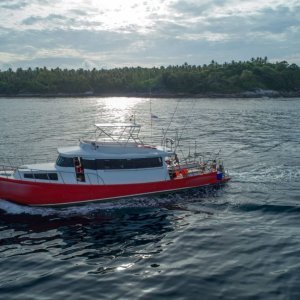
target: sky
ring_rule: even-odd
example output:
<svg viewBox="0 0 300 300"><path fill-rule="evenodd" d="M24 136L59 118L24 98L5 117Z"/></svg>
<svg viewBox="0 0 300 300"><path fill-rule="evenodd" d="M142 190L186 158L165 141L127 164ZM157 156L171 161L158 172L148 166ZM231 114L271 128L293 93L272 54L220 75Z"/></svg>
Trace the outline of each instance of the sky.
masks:
<svg viewBox="0 0 300 300"><path fill-rule="evenodd" d="M92 69L139 66L146 67L189 64L194 65L208 64L213 60L220 63L233 61L249 60L253 57L268 57L270 62L285 61L300 65L300 0L294 0L141 0L67 0L63 1L53 0L0 0L0 69L38 67L57 68Z"/></svg>

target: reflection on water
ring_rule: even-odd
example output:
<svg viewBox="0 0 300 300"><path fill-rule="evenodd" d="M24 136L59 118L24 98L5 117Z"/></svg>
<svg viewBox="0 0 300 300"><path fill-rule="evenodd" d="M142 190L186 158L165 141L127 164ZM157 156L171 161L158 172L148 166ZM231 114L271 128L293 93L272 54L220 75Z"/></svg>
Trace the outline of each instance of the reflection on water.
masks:
<svg viewBox="0 0 300 300"><path fill-rule="evenodd" d="M2 200L0 202L0 206L2 235L1 252L6 258L21 255L30 255L38 252L47 253L56 258L66 260L75 258L80 260L101 259L101 270L107 267L102 264L110 264L119 257L125 257L132 261L148 258L161 251L161 242L165 235L186 223L185 217L191 213L202 215L198 218L206 218L214 213L214 209L198 207L200 199L210 199L218 197L223 193L222 189L210 187L163 196L151 197L142 197L120 200L120 201L61 208L49 208L27 207L21 206ZM179 215L175 218L170 217L172 212ZM194 203L198 206L193 208Z"/></svg>
<svg viewBox="0 0 300 300"><path fill-rule="evenodd" d="M161 202L157 199L152 201L153 207L146 207L146 199L136 199L136 206L126 200L117 204L110 204L90 205L86 207L68 208L63 211L54 209L24 208L2 201L1 206L2 211L0 224L2 236L0 249L3 258L10 259L17 257L23 257L24 263L34 257L43 265L40 255L52 258L54 265L56 260L63 261L71 261L73 265L88 265L87 274L92 275L102 274L123 271L154 257L165 248L165 239L168 234L186 223L184 215L174 219L170 218L169 211L185 211L169 199ZM12 279L8 275L8 281L4 280L2 284L7 284ZM154 264L154 268L160 266Z"/></svg>
<svg viewBox="0 0 300 300"><path fill-rule="evenodd" d="M139 103L143 103L148 100L137 98L126 98L119 97L117 98L107 98L97 99L97 116L100 122L98 123L113 122L121 122L128 123L132 115L136 115L136 109Z"/></svg>

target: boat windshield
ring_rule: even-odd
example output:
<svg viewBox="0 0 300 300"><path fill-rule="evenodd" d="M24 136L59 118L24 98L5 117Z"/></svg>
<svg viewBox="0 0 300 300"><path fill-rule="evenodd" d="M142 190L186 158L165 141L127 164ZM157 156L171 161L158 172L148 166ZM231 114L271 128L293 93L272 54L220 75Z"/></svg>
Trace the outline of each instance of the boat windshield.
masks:
<svg viewBox="0 0 300 300"><path fill-rule="evenodd" d="M67 157L66 157L59 155L56 162L56 165L62 167L74 167L74 163L73 158Z"/></svg>

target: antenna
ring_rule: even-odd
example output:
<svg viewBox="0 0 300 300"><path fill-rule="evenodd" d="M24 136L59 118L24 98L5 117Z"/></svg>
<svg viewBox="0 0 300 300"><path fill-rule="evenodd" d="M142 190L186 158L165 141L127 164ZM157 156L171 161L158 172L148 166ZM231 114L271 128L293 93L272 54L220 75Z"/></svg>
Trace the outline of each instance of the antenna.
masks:
<svg viewBox="0 0 300 300"><path fill-rule="evenodd" d="M150 117L150 143L153 144L153 125L152 116L153 118L152 111L152 94L151 83L150 78L151 70L149 67L148 71L149 69L148 76L149 92L149 101Z"/></svg>
<svg viewBox="0 0 300 300"><path fill-rule="evenodd" d="M183 129L182 128L181 133L178 139L178 143L177 145L176 147L175 145L175 149L176 151L177 147L178 146L184 132L186 128L187 124L189 120L189 118L186 118L186 121L185 121ZM195 103L196 105L195 98L193 101L193 105L191 111L195 110L194 109Z"/></svg>
<svg viewBox="0 0 300 300"><path fill-rule="evenodd" d="M151 92L151 88L150 86L149 91L150 95L149 96L150 114L150 131L151 141L151 145L153 142L153 128L152 113L152 107Z"/></svg>
<svg viewBox="0 0 300 300"><path fill-rule="evenodd" d="M169 124L167 128L164 133L163 140L165 140L166 135L169 129L171 124L173 121L173 119L175 115L179 104L181 100L181 98L177 103L176 107L174 111Z"/></svg>

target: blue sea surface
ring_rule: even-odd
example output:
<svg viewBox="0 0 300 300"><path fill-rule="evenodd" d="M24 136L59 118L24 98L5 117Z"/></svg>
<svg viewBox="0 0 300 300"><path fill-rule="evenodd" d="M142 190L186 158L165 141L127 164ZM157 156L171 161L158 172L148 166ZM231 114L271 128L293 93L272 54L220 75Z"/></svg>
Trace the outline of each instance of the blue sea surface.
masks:
<svg viewBox="0 0 300 300"><path fill-rule="evenodd" d="M57 155L56 148L75 144L86 135L94 136L94 123L113 122L126 122L135 114L136 122L144 125L141 134L147 141L160 141L162 130L170 126L169 134L181 136L184 153L200 152L205 157L220 150L232 180L223 187L209 187L181 193L162 196L141 197L81 206L58 208L23 207L0 199L0 299L40 299L269 299L300 299L300 99L152 99L151 108L157 119L149 119L150 99L130 98L0 98L0 160L10 164L39 161L54 161Z"/></svg>

